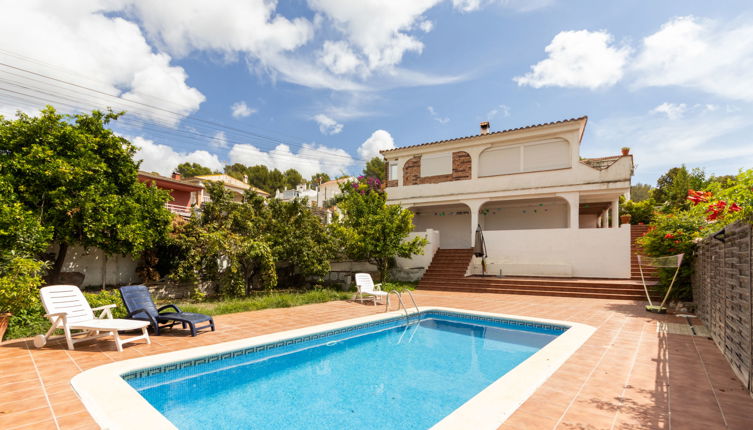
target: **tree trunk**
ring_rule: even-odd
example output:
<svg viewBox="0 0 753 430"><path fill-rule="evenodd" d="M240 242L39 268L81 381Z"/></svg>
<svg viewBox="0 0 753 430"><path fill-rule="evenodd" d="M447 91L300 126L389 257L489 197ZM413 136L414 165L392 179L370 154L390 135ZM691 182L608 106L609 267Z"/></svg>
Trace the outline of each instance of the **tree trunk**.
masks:
<svg viewBox="0 0 753 430"><path fill-rule="evenodd" d="M68 244L62 241L59 245L59 249L54 263L50 273L48 276L48 283L57 283L67 254L68 248Z"/></svg>

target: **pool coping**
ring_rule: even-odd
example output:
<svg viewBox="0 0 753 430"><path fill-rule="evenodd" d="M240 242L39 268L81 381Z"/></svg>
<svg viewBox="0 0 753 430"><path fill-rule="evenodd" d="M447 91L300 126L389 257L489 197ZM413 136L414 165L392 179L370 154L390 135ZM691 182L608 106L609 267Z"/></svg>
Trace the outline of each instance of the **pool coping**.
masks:
<svg viewBox="0 0 753 430"><path fill-rule="evenodd" d="M402 310L350 319L231 341L115 362L87 370L72 378L71 385L92 417L103 429L150 428L177 429L175 425L157 410L120 376L141 369L197 358L308 335L340 328L398 317L405 315ZM486 429L496 429L550 377L597 329L588 325L572 322L444 307L429 306L410 311L411 315L420 312L443 311L530 322L567 326L567 330L532 356L484 389L431 428L434 430L463 428Z"/></svg>

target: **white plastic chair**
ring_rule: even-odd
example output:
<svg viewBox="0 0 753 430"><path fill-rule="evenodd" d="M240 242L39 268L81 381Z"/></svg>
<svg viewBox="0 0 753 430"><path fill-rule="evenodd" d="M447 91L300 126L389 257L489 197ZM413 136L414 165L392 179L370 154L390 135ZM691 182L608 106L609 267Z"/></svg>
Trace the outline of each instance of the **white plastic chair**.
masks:
<svg viewBox="0 0 753 430"><path fill-rule="evenodd" d="M53 324L45 335L37 335L34 339L35 347L40 348L44 346L54 331L60 327L64 330L68 348L73 351L75 343L111 335L114 337L117 351L122 353L122 344L142 339L146 340L147 344L151 343L147 330L150 322L138 320L113 319L111 310L116 304L106 305L92 309L78 287L73 285L55 285L41 288L40 293L42 303L47 313L45 317ZM123 341L117 332L141 329L143 335L128 338ZM74 339L71 333L72 330L86 330L86 336ZM96 319L93 311L102 311Z"/></svg>
<svg viewBox="0 0 753 430"><path fill-rule="evenodd" d="M355 278L357 289L356 295L358 296L360 300L363 300L363 294L371 295L374 301L375 306L377 303L377 297L386 297L386 305L389 309L389 293L381 290L381 283L375 285L372 278L369 273L356 273Z"/></svg>

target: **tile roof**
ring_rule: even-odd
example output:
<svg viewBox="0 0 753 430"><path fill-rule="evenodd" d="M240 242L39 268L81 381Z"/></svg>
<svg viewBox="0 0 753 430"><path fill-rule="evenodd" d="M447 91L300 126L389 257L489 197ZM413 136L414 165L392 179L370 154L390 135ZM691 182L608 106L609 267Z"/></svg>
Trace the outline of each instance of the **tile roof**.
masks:
<svg viewBox="0 0 753 430"><path fill-rule="evenodd" d="M142 171L138 171L138 177L146 179L152 179L170 183L199 190L203 188L203 186L199 184L198 185L190 182L184 179L174 179L170 177L166 177L159 174L150 172Z"/></svg>
<svg viewBox="0 0 753 430"><path fill-rule="evenodd" d="M482 134L460 137L412 145L380 151L381 154L384 154L403 149L420 147L465 139L506 133L516 131L552 125L572 122L584 120L588 120L586 115L581 117L568 119L546 123L537 124L514 128Z"/></svg>

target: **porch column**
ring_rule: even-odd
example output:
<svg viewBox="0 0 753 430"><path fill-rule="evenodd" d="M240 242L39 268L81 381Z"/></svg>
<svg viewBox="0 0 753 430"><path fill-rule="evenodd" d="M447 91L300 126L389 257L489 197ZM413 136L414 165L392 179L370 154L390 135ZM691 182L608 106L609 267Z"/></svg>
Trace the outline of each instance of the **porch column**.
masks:
<svg viewBox="0 0 753 430"><path fill-rule="evenodd" d="M620 199L616 198L612 201L611 206L611 228L615 228L619 227L619 200Z"/></svg>
<svg viewBox="0 0 753 430"><path fill-rule="evenodd" d="M480 207L486 202L483 200L476 201L468 201L464 203L469 207L471 218L471 225L470 232L471 242L471 247L475 246L475 232L477 227L479 223L479 213Z"/></svg>
<svg viewBox="0 0 753 430"><path fill-rule="evenodd" d="M608 217L609 212L609 209L606 209L602 212L601 217L601 228L608 228L609 216Z"/></svg>

